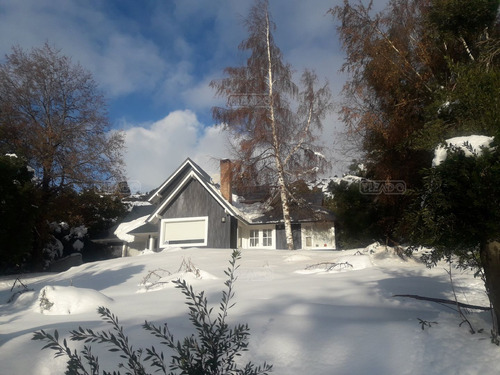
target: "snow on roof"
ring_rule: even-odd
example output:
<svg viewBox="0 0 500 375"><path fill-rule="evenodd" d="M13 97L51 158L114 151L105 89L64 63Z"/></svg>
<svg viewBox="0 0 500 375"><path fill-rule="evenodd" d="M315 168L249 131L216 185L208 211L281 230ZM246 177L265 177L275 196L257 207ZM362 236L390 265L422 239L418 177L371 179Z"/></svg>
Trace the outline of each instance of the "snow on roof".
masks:
<svg viewBox="0 0 500 375"><path fill-rule="evenodd" d="M151 213L154 208L154 206L150 204L144 205L134 205L129 213L117 227L113 232L119 239L123 241L130 242L134 241L134 237L130 232L140 227L145 224Z"/></svg>
<svg viewBox="0 0 500 375"><path fill-rule="evenodd" d="M355 183L359 183L366 179L362 177L351 175L346 175L342 177L336 177L322 178L321 180L308 184L309 189L317 188L321 190L325 195L330 195L329 187L330 181L337 185L344 181L348 185Z"/></svg>
<svg viewBox="0 0 500 375"><path fill-rule="evenodd" d="M236 209L238 214L245 220L250 223L262 217L266 211L270 208L268 204L260 202L256 202L251 204L245 203L241 203L244 201L243 197L238 196L234 194L232 196L232 206Z"/></svg>
<svg viewBox="0 0 500 375"><path fill-rule="evenodd" d="M151 215L147 214L149 215L142 216L136 219L129 221L125 221L119 224L117 228L115 229L114 234L121 240L127 242L134 242L134 236L128 233L141 226L145 224L147 219Z"/></svg>
<svg viewBox="0 0 500 375"><path fill-rule="evenodd" d="M470 136L465 136L450 138L445 141L446 146L440 145L436 148L434 154L434 158L432 162L432 166L434 167L439 165L446 160L448 153L448 147L455 147L463 150L466 156L473 156L472 150L475 154L480 155L482 148L489 148L491 143L494 138L492 137L481 135L472 135Z"/></svg>

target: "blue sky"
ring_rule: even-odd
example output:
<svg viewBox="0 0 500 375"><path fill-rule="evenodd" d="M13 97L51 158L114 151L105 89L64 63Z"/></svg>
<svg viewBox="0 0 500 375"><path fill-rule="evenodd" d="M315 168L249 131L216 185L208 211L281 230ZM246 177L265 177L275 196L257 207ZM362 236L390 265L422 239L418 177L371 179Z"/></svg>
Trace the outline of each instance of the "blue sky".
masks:
<svg viewBox="0 0 500 375"><path fill-rule="evenodd" d="M238 66L244 63L245 57L236 47L247 36L243 21L254 0L24 0L20 1L0 0L0 56L7 54L16 43L26 50L39 46L48 41L92 73L108 101L110 118L114 128L125 131L127 149L125 155L127 177L142 191L150 190L160 184L187 157L191 157L210 173L217 174L217 158L230 156L225 136L211 119L210 108L220 102L208 86L211 80L222 77L222 70L227 66ZM277 26L275 38L286 59L299 74L305 68L314 69L320 78L328 80L335 98L339 93L346 77L338 72L345 56L340 49L333 18L325 13L342 0L270 0L270 9ZM332 173L340 173L350 159L333 146L336 129L342 129L335 113L324 122L325 129L323 139L327 148L326 154L334 160Z"/></svg>

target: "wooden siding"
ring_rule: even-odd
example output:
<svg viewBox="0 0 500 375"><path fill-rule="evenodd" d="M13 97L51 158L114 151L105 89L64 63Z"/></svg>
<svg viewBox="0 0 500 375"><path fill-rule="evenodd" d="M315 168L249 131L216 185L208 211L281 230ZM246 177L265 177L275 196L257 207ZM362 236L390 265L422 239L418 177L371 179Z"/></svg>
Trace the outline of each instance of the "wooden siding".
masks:
<svg viewBox="0 0 500 375"><path fill-rule="evenodd" d="M230 248L236 244L236 240L231 237L231 228L235 226L231 216L227 214L224 209L197 180L191 179L181 190L177 195L164 210L161 214L163 219L168 219L192 217L208 216L208 230L207 247L212 248ZM225 218L225 222L222 222L222 218Z"/></svg>
<svg viewBox="0 0 500 375"><path fill-rule="evenodd" d="M181 182L186 176L190 170L188 166L185 166L182 171L179 171L178 175L172 180L170 182L168 186L166 187L161 191L159 193L161 197L157 197L156 199L156 203L161 201L163 198L169 196L178 186Z"/></svg>

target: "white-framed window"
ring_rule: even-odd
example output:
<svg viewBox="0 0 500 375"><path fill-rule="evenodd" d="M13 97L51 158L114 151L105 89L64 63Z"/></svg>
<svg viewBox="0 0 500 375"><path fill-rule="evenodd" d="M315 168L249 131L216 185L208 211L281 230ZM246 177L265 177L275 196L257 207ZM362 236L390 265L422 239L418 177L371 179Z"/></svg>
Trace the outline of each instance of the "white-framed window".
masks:
<svg viewBox="0 0 500 375"><path fill-rule="evenodd" d="M208 216L203 217L191 217L187 218L165 219L161 219L160 247L176 246L207 246L208 222Z"/></svg>
<svg viewBox="0 0 500 375"><path fill-rule="evenodd" d="M272 235L272 230L270 229L265 229L263 230L262 231L262 243L264 247L269 247L273 246Z"/></svg>
<svg viewBox="0 0 500 375"><path fill-rule="evenodd" d="M248 245L250 248L254 247L267 248L271 248L274 246L274 242L275 230L266 228L260 229L250 229L248 233L249 233L249 240Z"/></svg>
<svg viewBox="0 0 500 375"><path fill-rule="evenodd" d="M258 247L259 245L259 230L250 230L249 242L249 246L252 247Z"/></svg>

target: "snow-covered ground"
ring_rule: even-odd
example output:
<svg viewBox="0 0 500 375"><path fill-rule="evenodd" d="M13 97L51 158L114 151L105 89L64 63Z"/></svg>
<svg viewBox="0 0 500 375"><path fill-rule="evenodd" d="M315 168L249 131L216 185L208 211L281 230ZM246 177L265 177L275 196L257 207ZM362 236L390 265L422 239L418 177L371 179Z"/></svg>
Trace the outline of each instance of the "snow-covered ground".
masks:
<svg viewBox="0 0 500 375"><path fill-rule="evenodd" d="M229 321L235 323L248 323L251 331L250 350L246 359L258 364L266 361L274 365L273 374L368 374L372 375L435 374L495 374L499 372L500 348L489 343L490 317L488 312L472 311L468 317L476 330L485 329L482 333L470 334L467 326L451 308L434 303L405 298L394 298L394 294L415 294L437 298L453 299L453 295L445 265L430 270L415 260L403 260L382 246L346 251L301 251L243 250L236 285L235 306L230 310ZM19 289L10 290L15 280L11 277L0 277L0 375L32 375L64 374L66 358L54 358L51 350L41 350L43 342L31 340L34 331L42 329L52 333L56 328L61 338L68 337L69 331L80 326L97 330L107 328L96 312L97 306L108 306L119 318L134 347L162 347L152 336L142 330L141 325L147 320L159 324L167 321L176 338L182 338L193 332L187 318L184 297L169 280L183 276L198 291L204 290L217 311L231 250L211 249L171 249L159 253L84 264L59 274L24 275L21 280L35 291L20 294L14 302L6 303L12 294ZM487 301L481 281L473 278L472 274L454 271L455 288L461 302L485 306ZM107 363L118 363L119 357L98 344L93 344L93 351L98 354L104 368ZM197 274L178 271L183 262L191 262L198 270ZM151 271L160 270L149 281L162 281L154 285L142 283ZM422 330L418 319L434 323ZM40 298L42 294L49 303L41 310ZM339 264L327 272L328 263ZM76 349L81 343L70 343Z"/></svg>

